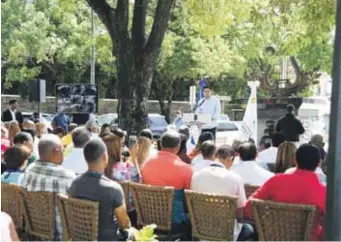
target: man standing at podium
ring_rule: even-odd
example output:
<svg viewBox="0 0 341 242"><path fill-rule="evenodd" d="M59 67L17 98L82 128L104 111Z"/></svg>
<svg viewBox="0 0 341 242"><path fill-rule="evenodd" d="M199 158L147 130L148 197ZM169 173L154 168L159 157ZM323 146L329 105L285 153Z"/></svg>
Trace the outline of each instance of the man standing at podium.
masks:
<svg viewBox="0 0 341 242"><path fill-rule="evenodd" d="M204 98L200 99L198 103L195 113L200 114L206 114L211 115L211 122L206 124L207 125L202 126L201 130L202 134L204 132L209 132L213 134L214 138L216 138L216 131L218 123L217 122L218 118L220 114L221 110L220 100L215 96L212 96L212 92L208 86L204 86L203 90L204 92Z"/></svg>

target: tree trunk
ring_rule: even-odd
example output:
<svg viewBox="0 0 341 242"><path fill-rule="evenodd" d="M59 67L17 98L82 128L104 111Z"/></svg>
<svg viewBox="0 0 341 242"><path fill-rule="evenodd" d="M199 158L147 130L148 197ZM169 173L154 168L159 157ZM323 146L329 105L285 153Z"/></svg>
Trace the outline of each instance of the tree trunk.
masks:
<svg viewBox="0 0 341 242"><path fill-rule="evenodd" d="M117 0L116 8L111 7L106 0L87 0L88 3L96 13L107 29L113 44L113 53L116 57L116 63L118 74L118 78L116 87L118 101L119 99L118 112L119 126L128 131L129 134L135 134L146 127L147 115L147 107L152 77L160 51L162 42L167 28L171 9L175 0L159 0L155 12L154 21L147 41L145 34L145 30L146 12L148 4L148 0L134 0L134 7L131 33L130 35L128 26L129 20L129 0Z"/></svg>

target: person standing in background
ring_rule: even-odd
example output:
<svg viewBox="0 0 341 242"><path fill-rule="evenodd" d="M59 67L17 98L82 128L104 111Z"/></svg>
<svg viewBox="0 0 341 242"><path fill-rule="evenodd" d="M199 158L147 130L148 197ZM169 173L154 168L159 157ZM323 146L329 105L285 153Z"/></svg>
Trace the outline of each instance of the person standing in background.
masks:
<svg viewBox="0 0 341 242"><path fill-rule="evenodd" d="M294 142L299 142L299 136L303 134L305 130L300 120L296 118L294 114L295 108L293 105L289 104L286 109L287 109L287 114L279 119L276 124L275 128L275 132L278 132L284 135L285 141Z"/></svg>
<svg viewBox="0 0 341 242"><path fill-rule="evenodd" d="M60 127L64 130L65 135L68 131L68 127L70 124L70 118L62 111L60 112L59 112L53 117L52 122L51 124L53 129L57 129L55 128Z"/></svg>
<svg viewBox="0 0 341 242"><path fill-rule="evenodd" d="M182 114L183 113L179 110L177 110L176 113L176 117L173 122L173 123L175 126L177 131L179 131L180 127L184 124Z"/></svg>
<svg viewBox="0 0 341 242"><path fill-rule="evenodd" d="M206 114L211 115L211 123L209 123L203 126L201 130L202 134L204 132L209 132L213 134L215 140L216 135L217 123L217 122L221 109L220 101L216 96L212 96L212 92L208 86L204 86L204 98L200 99L196 108L196 114Z"/></svg>
<svg viewBox="0 0 341 242"><path fill-rule="evenodd" d="M1 120L4 122L15 121L16 121L21 125L23 121L23 117L21 112L19 111L18 110L18 105L17 100L14 99L9 101L9 108L3 112Z"/></svg>

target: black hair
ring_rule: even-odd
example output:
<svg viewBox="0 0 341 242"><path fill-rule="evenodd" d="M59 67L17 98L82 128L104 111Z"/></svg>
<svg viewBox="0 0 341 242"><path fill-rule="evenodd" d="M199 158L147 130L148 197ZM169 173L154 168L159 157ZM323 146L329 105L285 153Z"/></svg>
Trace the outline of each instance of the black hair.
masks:
<svg viewBox="0 0 341 242"><path fill-rule="evenodd" d="M22 129L22 133L23 132L30 134L34 142L35 138L35 134L36 134L35 130L31 129Z"/></svg>
<svg viewBox="0 0 341 242"><path fill-rule="evenodd" d="M295 109L294 105L290 104L289 103L286 107L288 113L292 113Z"/></svg>
<svg viewBox="0 0 341 242"><path fill-rule="evenodd" d="M240 157L242 161L248 161L255 160L257 155L257 149L255 144L251 142L242 142L244 143L240 144L238 151Z"/></svg>
<svg viewBox="0 0 341 242"><path fill-rule="evenodd" d="M187 140L188 140L186 135L182 134L180 134L181 143L180 144L180 149L179 153L186 153L187 151Z"/></svg>
<svg viewBox="0 0 341 242"><path fill-rule="evenodd" d="M216 146L214 142L210 140L203 142L200 148L201 153L204 159L207 158L213 157L215 154L216 150Z"/></svg>
<svg viewBox="0 0 341 242"><path fill-rule="evenodd" d="M173 149L179 146L180 146L181 140L180 135L175 131L166 131L161 137L161 145L162 149Z"/></svg>
<svg viewBox="0 0 341 242"><path fill-rule="evenodd" d="M149 140L153 140L153 135L151 130L149 129L144 129L140 132L139 137L145 137L151 139Z"/></svg>
<svg viewBox="0 0 341 242"><path fill-rule="evenodd" d="M209 89L211 88L207 85L206 85L202 88L205 89Z"/></svg>
<svg viewBox="0 0 341 242"><path fill-rule="evenodd" d="M105 130L106 128L110 128L110 125L106 123L101 126L101 130Z"/></svg>
<svg viewBox="0 0 341 242"><path fill-rule="evenodd" d="M56 128L52 130L52 134L59 135L57 134L61 134L65 135L65 133L64 129L60 127L56 127Z"/></svg>
<svg viewBox="0 0 341 242"><path fill-rule="evenodd" d="M85 159L87 163L93 163L98 162L101 157L108 152L105 144L100 138L93 138L89 142L88 141L84 147L83 152Z"/></svg>
<svg viewBox="0 0 341 242"><path fill-rule="evenodd" d="M11 105L17 103L17 100L15 99L11 99L13 100L9 100L9 105Z"/></svg>
<svg viewBox="0 0 341 242"><path fill-rule="evenodd" d="M216 153L216 157L219 159L221 159L225 160L225 159L230 157L234 158L235 154L233 153L235 153L231 146L227 145L222 145L217 149Z"/></svg>
<svg viewBox="0 0 341 242"><path fill-rule="evenodd" d="M10 147L5 151L4 155L4 159L6 162L6 169L19 169L30 156L30 152L27 147L23 146L15 145L11 147Z"/></svg>
<svg viewBox="0 0 341 242"><path fill-rule="evenodd" d="M239 153L239 147L242 142L239 140L234 140L232 146L232 148L235 153Z"/></svg>
<svg viewBox="0 0 341 242"><path fill-rule="evenodd" d="M206 141L213 140L214 140L214 137L212 133L210 132L204 132L202 133L201 133L198 139L198 144L200 145Z"/></svg>
<svg viewBox="0 0 341 242"><path fill-rule="evenodd" d="M299 169L307 170L311 171L315 171L320 161L321 157L319 149L317 146L310 144L304 144L299 147L299 148L296 153L296 162Z"/></svg>
<svg viewBox="0 0 341 242"><path fill-rule="evenodd" d="M24 143L29 141L32 140L33 142L33 138L31 134L27 132L20 132L14 137L13 142L15 145L24 144Z"/></svg>
<svg viewBox="0 0 341 242"><path fill-rule="evenodd" d="M185 135L187 139L190 137L190 131L188 126L186 125L182 125L181 127L180 125L179 132L179 133Z"/></svg>
<svg viewBox="0 0 341 242"><path fill-rule="evenodd" d="M274 134L273 132L271 139L272 137L272 146L275 147L279 147L279 145L285 141L285 138L283 134L276 132Z"/></svg>
<svg viewBox="0 0 341 242"><path fill-rule="evenodd" d="M117 136L121 138L122 138L127 135L126 131L125 131L121 129L116 127L117 128L111 129L111 131L112 133Z"/></svg>
<svg viewBox="0 0 341 242"><path fill-rule="evenodd" d="M266 135L262 137L260 141L260 145L263 145L265 149L267 149L271 147L271 142L272 144L270 137Z"/></svg>
<svg viewBox="0 0 341 242"><path fill-rule="evenodd" d="M68 132L72 132L74 129L78 127L79 126L75 123L72 123L68 125Z"/></svg>

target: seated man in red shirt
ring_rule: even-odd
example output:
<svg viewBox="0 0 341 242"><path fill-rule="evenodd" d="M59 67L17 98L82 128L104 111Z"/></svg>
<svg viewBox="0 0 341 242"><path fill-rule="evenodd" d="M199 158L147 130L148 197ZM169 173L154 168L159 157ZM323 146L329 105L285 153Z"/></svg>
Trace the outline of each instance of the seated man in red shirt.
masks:
<svg viewBox="0 0 341 242"><path fill-rule="evenodd" d="M316 146L309 144L304 144L299 147L296 153L297 170L291 174L279 174L271 178L250 197L263 200L271 200L277 202L297 204L302 204L315 205L324 215L326 210L325 204L326 196L326 186L319 182L318 176L314 172L320 162L320 154L319 150ZM315 230L312 240L318 240L322 239L323 233L321 224ZM251 205L249 200L246 205L246 211L249 216L251 215Z"/></svg>
<svg viewBox="0 0 341 242"><path fill-rule="evenodd" d="M146 161L142 167L141 171L143 182L146 184L157 186L169 186L174 187L175 191L173 205L172 226L172 230L176 230L180 228L188 227L189 223L189 219L185 211L184 189L190 189L190 187L192 176L192 168L181 160L177 155L179 151L181 139L178 132L172 130L164 133L161 137L161 151L155 156Z"/></svg>

